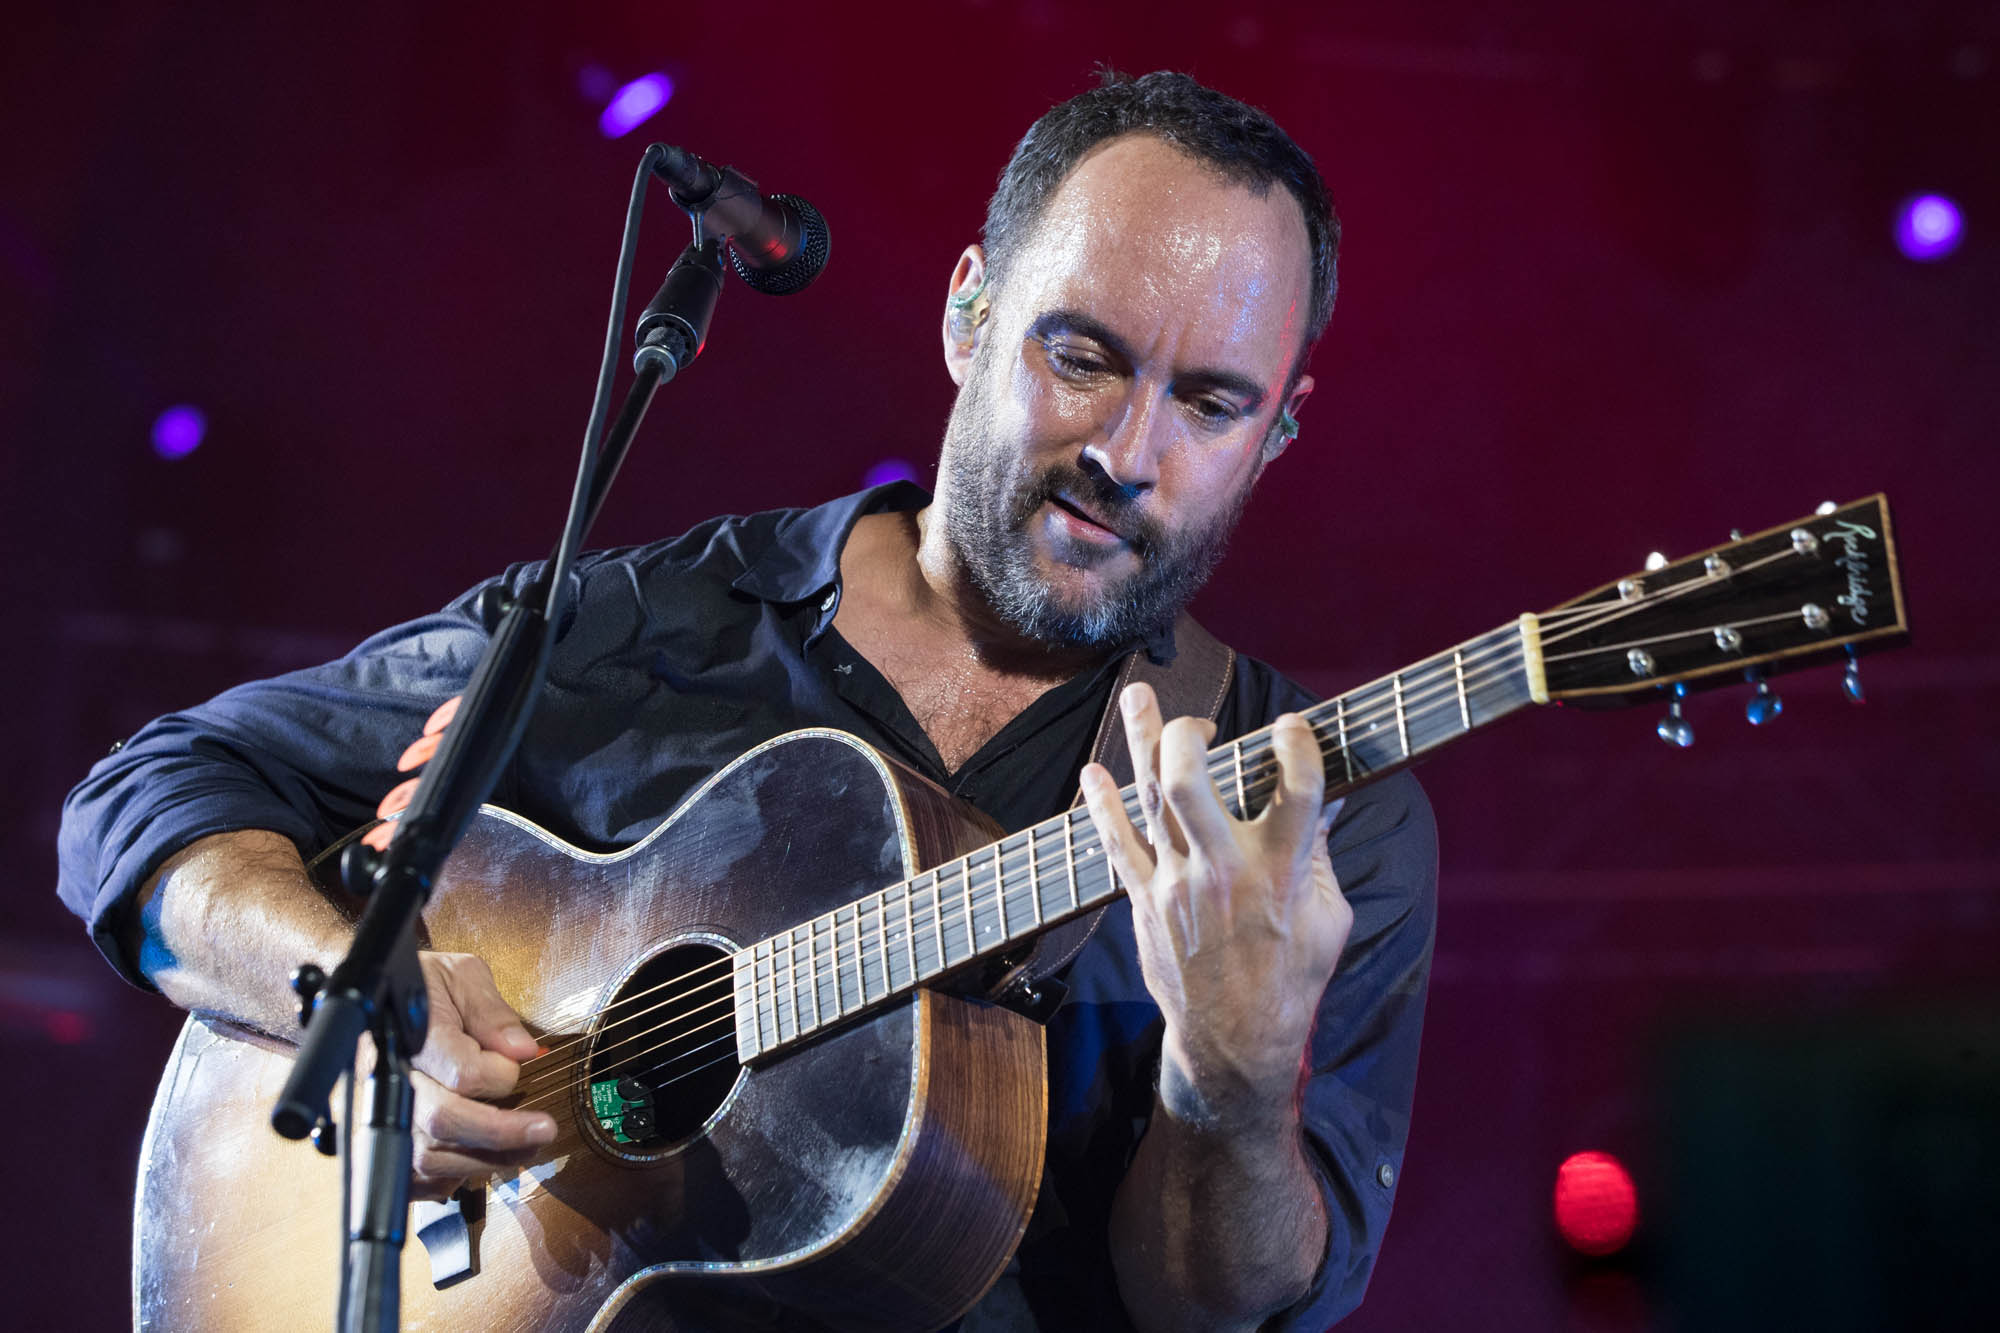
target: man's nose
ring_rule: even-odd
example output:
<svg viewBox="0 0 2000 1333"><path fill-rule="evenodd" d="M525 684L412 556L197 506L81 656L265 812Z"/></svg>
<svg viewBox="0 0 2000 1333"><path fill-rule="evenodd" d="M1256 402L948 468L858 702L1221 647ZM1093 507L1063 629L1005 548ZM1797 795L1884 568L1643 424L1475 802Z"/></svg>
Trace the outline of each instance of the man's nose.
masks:
<svg viewBox="0 0 2000 1333"><path fill-rule="evenodd" d="M1141 384L1134 386L1086 444L1083 456L1129 493L1137 495L1153 488L1158 484L1161 459L1170 442L1173 418L1163 396Z"/></svg>

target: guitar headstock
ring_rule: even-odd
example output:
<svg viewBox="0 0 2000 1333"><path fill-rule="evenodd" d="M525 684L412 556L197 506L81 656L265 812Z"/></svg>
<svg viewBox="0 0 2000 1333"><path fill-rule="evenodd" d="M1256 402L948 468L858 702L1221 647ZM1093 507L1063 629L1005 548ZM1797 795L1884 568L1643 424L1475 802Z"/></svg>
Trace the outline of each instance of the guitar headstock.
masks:
<svg viewBox="0 0 2000 1333"><path fill-rule="evenodd" d="M1891 646L1909 635L1886 497L1877 494L1629 575L1546 612L1539 619L1548 697L1573 703L1612 705L1658 698L1664 687L1676 695ZM1858 696L1858 679L1850 675L1850 692Z"/></svg>

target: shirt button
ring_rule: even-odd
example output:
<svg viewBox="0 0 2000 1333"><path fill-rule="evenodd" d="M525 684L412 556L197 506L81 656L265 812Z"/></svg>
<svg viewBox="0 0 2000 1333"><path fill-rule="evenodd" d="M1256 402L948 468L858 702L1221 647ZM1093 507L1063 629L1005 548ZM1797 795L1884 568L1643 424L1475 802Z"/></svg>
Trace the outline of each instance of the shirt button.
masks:
<svg viewBox="0 0 2000 1333"><path fill-rule="evenodd" d="M1385 1189L1394 1187L1396 1173L1392 1164L1386 1161L1379 1164L1375 1173L1378 1184Z"/></svg>

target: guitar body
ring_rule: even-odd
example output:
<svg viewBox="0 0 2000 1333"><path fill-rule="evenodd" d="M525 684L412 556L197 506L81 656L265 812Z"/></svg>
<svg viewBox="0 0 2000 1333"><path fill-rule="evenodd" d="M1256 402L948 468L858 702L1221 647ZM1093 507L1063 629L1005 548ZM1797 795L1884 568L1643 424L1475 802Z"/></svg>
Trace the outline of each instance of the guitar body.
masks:
<svg viewBox="0 0 2000 1333"><path fill-rule="evenodd" d="M924 1329L955 1319L997 1278L1027 1222L1041 1175L1047 1099L1041 1028L1007 1010L929 990L749 1067L738 1066L726 1003L702 1075L661 1087L662 1118L687 1124L651 1148L618 1141L592 1112L587 1081L611 1070L623 1033L592 1027L636 987L671 995L692 986L657 971L746 946L990 841L997 831L970 809L843 732L797 731L751 751L710 780L646 841L611 856L581 852L512 815L485 810L447 865L424 917L428 947L484 957L504 994L551 1053L525 1068L573 1066L565 1078L523 1076L523 1098L556 1114L558 1137L535 1164L461 1195L463 1209L403 1249L401 1318L405 1329L577 1330L727 1329L782 1315L784 1328ZM142 1153L135 1220L134 1315L138 1328L220 1330L334 1326L339 1262L339 1168L306 1145L280 1140L267 1120L290 1063L291 1048L229 1024L190 1018L159 1086ZM435 1286L430 1255L461 1223L465 1254ZM681 1089L704 1087L709 1101L666 1106Z"/></svg>

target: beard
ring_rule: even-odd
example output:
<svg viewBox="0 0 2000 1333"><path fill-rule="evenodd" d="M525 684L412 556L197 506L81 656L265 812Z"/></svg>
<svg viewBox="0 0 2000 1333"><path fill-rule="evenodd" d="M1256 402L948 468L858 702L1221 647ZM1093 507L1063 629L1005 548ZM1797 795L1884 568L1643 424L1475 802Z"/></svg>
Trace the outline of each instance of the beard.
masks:
<svg viewBox="0 0 2000 1333"><path fill-rule="evenodd" d="M976 362L949 415L942 454L949 462L940 501L946 520L947 541L959 566L996 616L1031 641L1054 647L1112 648L1165 628L1206 581L1220 560L1252 489L1247 482L1223 509L1199 527L1175 533L1143 509L1141 499L1095 466L1060 461L1029 472L1016 449L1001 442L983 367ZM1089 507L1094 518L1124 537L1124 547L1060 541L1053 552L1058 562L1080 569L1106 564L1128 549L1138 560L1139 569L1090 593L1066 593L1036 569L1029 528L1042 508L1062 495Z"/></svg>

